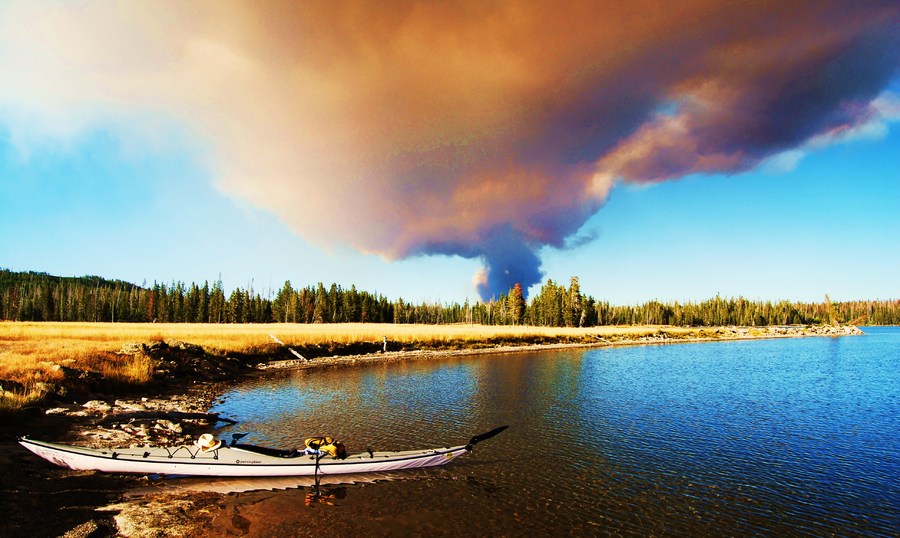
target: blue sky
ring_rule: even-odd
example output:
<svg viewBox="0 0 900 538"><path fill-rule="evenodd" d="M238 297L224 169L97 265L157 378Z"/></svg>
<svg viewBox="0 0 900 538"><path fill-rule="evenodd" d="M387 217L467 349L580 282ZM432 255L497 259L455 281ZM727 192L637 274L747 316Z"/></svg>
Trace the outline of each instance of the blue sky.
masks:
<svg viewBox="0 0 900 538"><path fill-rule="evenodd" d="M597 236L590 243L566 250L546 248L543 253L544 276L566 284L576 274L585 293L618 304L634 304L647 300L696 301L715 296L778 300L820 301L826 293L835 300L900 298L896 274L900 263L900 135L895 127L884 138L856 140L806 154L794 171L777 173L751 172L728 176L694 176L649 186L617 185L605 206L583 226ZM124 152L114 133L89 133L68 147L40 147L23 156L4 136L0 145L0 265L8 269L42 271L65 276L92 274L138 283L223 281L226 287L252 287L261 292L278 288L288 279L296 286L332 282L416 301L452 302L478 299L470 279L480 263L444 255L390 262L340 246L327 251L303 241L271 214L224 195L213 186L213 177L192 152Z"/></svg>
<svg viewBox="0 0 900 538"><path fill-rule="evenodd" d="M22 271L40 271L61 276L95 275L137 283L213 282L220 278L227 289L252 287L261 293L280 289L287 279L296 287L332 282L407 300L449 302L478 297L470 280L480 264L456 257L436 256L391 262L338 245L328 250L311 245L290 231L276 216L227 196L215 187L212 172L203 166L204 152L201 144L143 150L124 149L115 132L88 132L72 143L31 147L26 155L13 145L8 134L0 138L0 267Z"/></svg>
<svg viewBox="0 0 900 538"><path fill-rule="evenodd" d="M793 171L768 173L755 171L729 176L694 176L645 188L619 185L608 202L587 224L599 233L596 241L572 252L547 252L544 268L554 279L566 279L568 274L578 274L583 288L596 297L608 297L613 304L630 304L652 299L668 301L696 301L716 296L771 300L822 301L826 293L834 300L900 298L900 285L896 277L900 263L900 135L895 127L883 140L857 140L808 153Z"/></svg>
<svg viewBox="0 0 900 538"><path fill-rule="evenodd" d="M0 171L0 268L67 276L96 275L140 284L215 281L268 294L289 280L297 287L332 282L415 302L463 302L523 282L533 294L548 278L564 284L578 275L583 293L619 305L651 301L701 301L715 296L804 301L900 298L897 270L900 265L900 36L900 5L888 2L856 7L838 1L728 6L713 1L686 5L677 17L641 12L636 4L573 2L525 9L445 3L399 3L370 12L366 3L254 5L187 2L164 7L125 0L112 10L106 2L8 1L0 4Z"/></svg>

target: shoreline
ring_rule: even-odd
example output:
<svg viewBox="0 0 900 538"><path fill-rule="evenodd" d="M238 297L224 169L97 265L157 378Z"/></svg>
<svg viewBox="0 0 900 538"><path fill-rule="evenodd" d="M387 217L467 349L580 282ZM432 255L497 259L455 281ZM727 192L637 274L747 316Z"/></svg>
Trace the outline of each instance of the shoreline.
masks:
<svg viewBox="0 0 900 538"><path fill-rule="evenodd" d="M687 327L655 325L603 326L585 328L559 327L453 325L434 326L373 324L208 326L193 324L166 324L158 326L127 324L0 323L0 345L5 361L0 366L0 417L18 414L29 407L40 409L57 402L84 403L95 398L107 400L130 393L158 393L196 381L228 381L263 367L311 367L412 359L452 355L479 354L559 347L582 347L765 338L862 334L855 326L820 325L755 327L751 326Z"/></svg>
<svg viewBox="0 0 900 538"><path fill-rule="evenodd" d="M148 477L107 475L62 469L32 455L15 443L15 436L27 434L42 439L106 448L134 444L190 444L199 434L215 430L218 417L208 414L210 406L233 383L247 376L265 376L270 370L339 368L455 357L641 345L851 335L864 333L854 326L748 328L724 327L689 330L662 329L652 334L607 334L591 342L474 346L458 349L419 349L318 357L310 360L293 358L257 362L241 371L226 372L225 377L213 380L174 376L145 396L106 395L80 404L67 404L45 409L33 409L0 428L0 463L8 470L9 480L0 508L13 515L0 525L0 534L9 535L27 530L34 536L34 515L50 512L43 522L49 535L94 536L161 536L166 535L199 536L234 501L229 494L188 492L154 492ZM125 493L142 487L150 493L125 499ZM65 480L66 490L59 492L59 478ZM84 496L83 491L96 492L95 496Z"/></svg>
<svg viewBox="0 0 900 538"><path fill-rule="evenodd" d="M437 358L478 355L485 355L570 349L608 347L622 347L638 345L658 345L682 343L695 343L786 338L854 336L865 333L856 326L819 326L803 327L787 326L783 327L721 327L697 329L698 336L690 336L688 332L660 329L656 334L643 334L636 337L624 333L607 337L596 336L597 342L557 343L541 343L521 345L499 345L492 347L475 347L460 349L431 349L407 350L332 356L312 359L297 359L275 360L256 365L257 369L263 371L273 369L313 369L323 367L349 367L364 364L399 362L409 360L425 360Z"/></svg>
<svg viewBox="0 0 900 538"><path fill-rule="evenodd" d="M141 344L127 344L123 347L145 353L147 349L164 349L167 354L160 362L189 361L196 375L184 375L185 364L164 371L165 381L137 390L149 395L118 394L114 387L82 402L63 403L45 402L13 416L11 422L0 429L0 443L31 432L21 430L40 422L42 418L53 417L54 422L68 422L68 426L55 426L54 440L101 448L140 442L170 446L189 443L198 435L212 429L221 418L207 412L214 401L232 384L243 378L264 376L271 370L350 368L365 365L483 355L489 356L505 354L645 345L660 345L768 339L859 335L865 333L854 326L780 327L662 328L653 333L624 331L595 337L595 341L512 344L496 344L485 347L476 342L467 347L447 349L408 349L324 356L309 359L295 358L296 352L286 345L292 359L279 358L263 361L247 358L243 368L235 368L233 357L213 357L196 345L180 342ZM152 429L135 422L153 422ZM22 432L10 435L10 429Z"/></svg>

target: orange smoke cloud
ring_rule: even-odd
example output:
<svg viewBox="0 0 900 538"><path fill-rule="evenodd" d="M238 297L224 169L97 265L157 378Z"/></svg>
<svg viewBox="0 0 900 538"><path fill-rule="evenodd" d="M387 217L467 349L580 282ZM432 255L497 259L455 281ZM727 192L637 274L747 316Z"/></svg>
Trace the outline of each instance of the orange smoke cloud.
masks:
<svg viewBox="0 0 900 538"><path fill-rule="evenodd" d="M746 169L775 153L795 147L816 136L866 121L874 111L870 104L896 72L898 4L869 2L862 8L842 2L742 3L734 6L705 0L664 5L658 2L252 2L161 3L12 3L0 9L0 45L18 54L0 56L0 70L11 83L0 89L0 120L27 131L42 122L65 134L113 121L124 113L130 121L162 113L187 125L211 144L220 189L275 213L302 237L326 245L336 241L389 258L438 253L482 258L487 266L482 291L485 296L507 291L517 280L526 288L541 278L536 250L543 245L561 246L602 205L616 181L659 181L694 172L728 172Z"/></svg>

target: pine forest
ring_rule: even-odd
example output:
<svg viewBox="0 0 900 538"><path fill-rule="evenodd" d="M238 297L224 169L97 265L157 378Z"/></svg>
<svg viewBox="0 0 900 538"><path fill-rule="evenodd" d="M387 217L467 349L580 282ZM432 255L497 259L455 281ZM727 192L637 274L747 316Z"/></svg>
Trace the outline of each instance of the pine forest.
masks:
<svg viewBox="0 0 900 538"><path fill-rule="evenodd" d="M506 294L488 301L441 304L417 304L335 284L327 287L321 283L297 289L287 280L281 289L261 294L251 289L237 288L226 294L221 282L155 284L142 286L95 276L61 277L35 272L16 272L0 269L0 320L11 321L146 322L183 323L333 323L360 322L411 324L443 324L524 325L562 327L588 327L601 325L752 326L840 323L859 325L900 325L900 300L833 302L826 295L821 303L776 302L716 297L701 302L669 303L650 301L640 305L613 305L580 292L579 277L572 277L567 286L548 279L527 302L519 284Z"/></svg>

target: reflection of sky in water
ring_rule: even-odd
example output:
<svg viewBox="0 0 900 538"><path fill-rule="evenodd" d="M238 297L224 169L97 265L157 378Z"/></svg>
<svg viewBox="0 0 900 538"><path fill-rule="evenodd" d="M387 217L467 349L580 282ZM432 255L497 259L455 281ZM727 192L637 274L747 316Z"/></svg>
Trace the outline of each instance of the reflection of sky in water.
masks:
<svg viewBox="0 0 900 538"><path fill-rule="evenodd" d="M456 423L469 414L477 384L473 374L475 361L452 362L438 368L420 363L409 363L315 370L302 370L278 379L257 380L244 384L225 395L223 402L212 410L239 421L238 425L225 429L222 433L252 431L253 435L246 438L247 442L285 446L295 446L308 436L329 435L343 439L363 439L366 444L381 445L396 436L396 429L402 426L408 445L393 448L410 448L421 442L429 446L437 443L461 441L455 437L423 435L422 424L446 424L446 433L471 435L467 428L453 427ZM370 420L372 416L385 417L387 428L381 428ZM354 446L357 451L365 446Z"/></svg>
<svg viewBox="0 0 900 538"><path fill-rule="evenodd" d="M603 349L589 352L581 362L580 391L571 408L579 422L577 444L590 454L603 454L603 480L614 481L625 497L656 489L672 494L699 489L722 497L731 496L729 511L741 506L749 511L773 507L774 513L790 513L796 524L815 528L827 521L863 521L870 510L884 514L887 497L900 502L897 429L900 406L896 396L900 370L895 352L870 347L878 342L878 334L869 342L860 338L817 338Z"/></svg>
<svg viewBox="0 0 900 538"><path fill-rule="evenodd" d="M438 476L476 480L482 490L461 490L455 482L412 481L390 488L400 506L421 495L435 495L428 508L448 519L459 518L461 529L476 519L488 533L517 534L523 528L548 531L561 528L596 534L598 528L640 534L710 535L731 534L885 534L895 527L900 496L900 445L896 434L900 427L900 330L869 328L865 337L791 339L595 349L587 351L529 352L296 372L279 379L253 380L227 394L215 409L242 422L230 430L255 432L247 441L278 446L294 446L310 435L330 434L346 441L349 450L417 448L463 442L473 435L507 423L511 428L440 472Z"/></svg>

